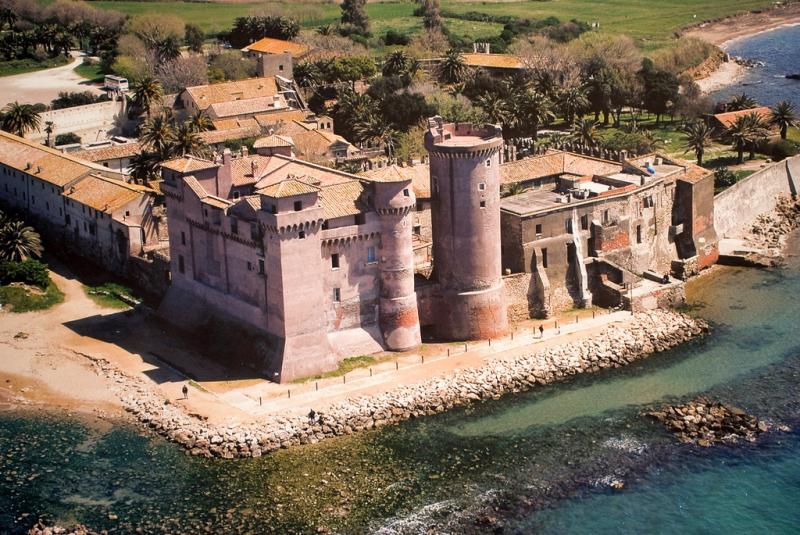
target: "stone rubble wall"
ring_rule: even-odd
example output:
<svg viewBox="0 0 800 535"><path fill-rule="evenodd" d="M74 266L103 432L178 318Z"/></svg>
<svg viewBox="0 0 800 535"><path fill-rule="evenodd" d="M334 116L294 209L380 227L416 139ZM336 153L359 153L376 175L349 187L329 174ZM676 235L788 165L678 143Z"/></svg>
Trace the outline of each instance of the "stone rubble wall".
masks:
<svg viewBox="0 0 800 535"><path fill-rule="evenodd" d="M708 331L707 322L671 311L657 310L639 314L624 326L610 325L597 336L553 347L511 359L489 361L481 367L461 370L416 384L403 386L380 394L355 398L327 407L314 421L302 416L275 416L266 421L237 425L213 425L166 401L143 380L127 376L103 359L92 359L100 373L113 379L119 385L124 406L142 424L186 448L193 455L227 458L257 457L275 450L301 444L315 443L327 438L350 434L418 417L440 413L452 408L527 390L536 386L563 380L573 375L620 367L660 351L667 350Z"/></svg>

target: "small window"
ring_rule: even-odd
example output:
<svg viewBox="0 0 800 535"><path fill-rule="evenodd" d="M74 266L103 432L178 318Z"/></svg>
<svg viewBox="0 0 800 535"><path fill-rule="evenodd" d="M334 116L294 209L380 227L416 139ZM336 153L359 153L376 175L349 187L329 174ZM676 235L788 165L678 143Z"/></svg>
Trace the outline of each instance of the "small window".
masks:
<svg viewBox="0 0 800 535"><path fill-rule="evenodd" d="M608 210L604 210L603 215L603 220L604 224L609 222L609 212Z"/></svg>
<svg viewBox="0 0 800 535"><path fill-rule="evenodd" d="M253 266L251 262L250 261L246 261L246 263L247 271L251 271L253 270Z"/></svg>
<svg viewBox="0 0 800 535"><path fill-rule="evenodd" d="M234 218L233 217L230 221L231 234L238 235L238 220Z"/></svg>
<svg viewBox="0 0 800 535"><path fill-rule="evenodd" d="M181 231L181 245L186 245L186 237L185 232Z"/></svg>
<svg viewBox="0 0 800 535"><path fill-rule="evenodd" d="M294 204L294 211L301 211L302 209L302 201L295 201Z"/></svg>
<svg viewBox="0 0 800 535"><path fill-rule="evenodd" d="M324 220L321 226L322 230L328 230L329 228L329 224L328 220Z"/></svg>
<svg viewBox="0 0 800 535"><path fill-rule="evenodd" d="M279 67L279 71L283 71L284 70L284 66L281 64L279 64L278 69Z"/></svg>
<svg viewBox="0 0 800 535"><path fill-rule="evenodd" d="M480 184L479 182L478 189L481 191L485 191L486 189L486 184L485 182L481 182Z"/></svg>
<svg viewBox="0 0 800 535"><path fill-rule="evenodd" d="M70 214L66 214L66 220L65 218L66 224L68 227L71 223L71 218Z"/></svg>
<svg viewBox="0 0 800 535"><path fill-rule="evenodd" d="M277 207L275 204L271 204L269 208L270 208L270 213L273 214L277 214Z"/></svg>
<svg viewBox="0 0 800 535"><path fill-rule="evenodd" d="M491 167L491 159L487 159L485 163L486 167Z"/></svg>
<svg viewBox="0 0 800 535"><path fill-rule="evenodd" d="M178 255L178 269L180 273L184 273L185 272L184 259L182 255Z"/></svg>
<svg viewBox="0 0 800 535"><path fill-rule="evenodd" d="M486 207L486 202L485 200L481 200L480 203L480 208L482 209Z"/></svg>
<svg viewBox="0 0 800 535"><path fill-rule="evenodd" d="M250 227L250 236L251 240L256 241L258 240L259 236L258 228L257 224L251 222Z"/></svg>
<svg viewBox="0 0 800 535"><path fill-rule="evenodd" d="M340 266L339 258L339 254L334 252L331 256L331 265L332 269L338 269Z"/></svg>
<svg viewBox="0 0 800 535"><path fill-rule="evenodd" d="M403 193L405 197L410 197L410 190L407 188L403 190Z"/></svg>
<svg viewBox="0 0 800 535"><path fill-rule="evenodd" d="M535 232L537 235L541 235L542 233L542 224L536 224L535 227Z"/></svg>
<svg viewBox="0 0 800 535"><path fill-rule="evenodd" d="M341 301L341 297L340 288L333 288L333 302L338 303Z"/></svg>
<svg viewBox="0 0 800 535"><path fill-rule="evenodd" d="M234 191L232 195L234 200L241 198L240 197L240 192L238 191Z"/></svg>
<svg viewBox="0 0 800 535"><path fill-rule="evenodd" d="M542 251L542 264L543 268L547 268L548 266L548 259L547 248L543 248Z"/></svg>
<svg viewBox="0 0 800 535"><path fill-rule="evenodd" d="M570 218L566 218L568 219L565 219L565 231L569 233L571 233L572 229L572 221Z"/></svg>
<svg viewBox="0 0 800 535"><path fill-rule="evenodd" d="M370 245L367 249L367 261L368 263L372 263L376 262L375 247Z"/></svg>
<svg viewBox="0 0 800 535"><path fill-rule="evenodd" d="M412 228L412 230L413 234L418 236L421 235L421 225L414 225Z"/></svg>
<svg viewBox="0 0 800 535"><path fill-rule="evenodd" d="M298 237L300 239L305 239L306 237L306 235L305 231L300 231Z"/></svg>
<svg viewBox="0 0 800 535"><path fill-rule="evenodd" d="M589 226L589 224L588 215L585 215L581 216L581 229L584 230L588 230Z"/></svg>
<svg viewBox="0 0 800 535"><path fill-rule="evenodd" d="M637 244L641 244L642 242L642 232L641 225L637 225L636 230L636 238Z"/></svg>
<svg viewBox="0 0 800 535"><path fill-rule="evenodd" d="M258 273L263 275L265 272L265 263L263 259L259 259L258 262Z"/></svg>

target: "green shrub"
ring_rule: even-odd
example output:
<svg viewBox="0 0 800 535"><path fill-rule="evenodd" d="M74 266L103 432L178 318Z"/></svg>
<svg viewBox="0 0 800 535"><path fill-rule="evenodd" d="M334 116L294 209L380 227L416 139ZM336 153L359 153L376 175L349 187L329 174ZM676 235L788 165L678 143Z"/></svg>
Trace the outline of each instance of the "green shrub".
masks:
<svg viewBox="0 0 800 535"><path fill-rule="evenodd" d="M723 166L715 170L714 175L714 185L716 191L721 191L735 184L737 180L736 174L729 170L727 167Z"/></svg>
<svg viewBox="0 0 800 535"><path fill-rule="evenodd" d="M66 133L64 134L58 134L55 139L55 146L70 144L81 143L81 137L74 133Z"/></svg>
<svg viewBox="0 0 800 535"><path fill-rule="evenodd" d="M780 161L798 154L800 151L800 147L796 141L786 140L781 139L770 143L766 148L765 153L771 156L774 161Z"/></svg>
<svg viewBox="0 0 800 535"><path fill-rule="evenodd" d="M31 259L18 262L6 261L0 262L0 285L6 285L16 282L20 282L28 285L37 286L43 289L47 288L50 281L47 266L38 260Z"/></svg>

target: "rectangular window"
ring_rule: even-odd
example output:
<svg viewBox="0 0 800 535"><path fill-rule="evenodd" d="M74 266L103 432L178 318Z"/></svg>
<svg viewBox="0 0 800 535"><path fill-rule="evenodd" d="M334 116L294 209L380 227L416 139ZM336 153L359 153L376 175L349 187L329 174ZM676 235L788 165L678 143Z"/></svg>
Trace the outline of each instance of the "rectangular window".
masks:
<svg viewBox="0 0 800 535"><path fill-rule="evenodd" d="M333 301L334 303L338 303L341 301L341 297L340 288L333 288Z"/></svg>
<svg viewBox="0 0 800 535"><path fill-rule="evenodd" d="M370 245L367 249L367 261L368 263L372 263L376 262L375 247Z"/></svg>
<svg viewBox="0 0 800 535"><path fill-rule="evenodd" d="M294 211L301 211L302 209L302 201L295 201L294 204Z"/></svg>
<svg viewBox="0 0 800 535"><path fill-rule="evenodd" d="M481 191L485 191L486 189L486 184L485 182L481 182L480 184L479 182L478 189Z"/></svg>
<svg viewBox="0 0 800 535"><path fill-rule="evenodd" d="M270 213L273 214L277 214L277 207L275 204L271 204L270 207Z"/></svg>
<svg viewBox="0 0 800 535"><path fill-rule="evenodd" d="M604 210L603 215L603 223L606 224L609 222L609 212L608 210Z"/></svg>
<svg viewBox="0 0 800 535"><path fill-rule="evenodd" d="M642 232L641 225L637 225L636 230L636 236L637 244L641 244L642 242Z"/></svg>
<svg viewBox="0 0 800 535"><path fill-rule="evenodd" d="M362 225L366 223L366 216L364 213L360 213L355 215L355 224L358 225Z"/></svg>
<svg viewBox="0 0 800 535"><path fill-rule="evenodd" d="M548 266L548 254L547 248L543 248L542 251L542 264L543 268L547 268Z"/></svg>
<svg viewBox="0 0 800 535"><path fill-rule="evenodd" d="M482 209L486 207L486 202L485 200L481 200L480 203L480 208Z"/></svg>
<svg viewBox="0 0 800 535"><path fill-rule="evenodd" d="M413 234L418 236L421 235L421 225L418 224L413 226L412 229Z"/></svg>
<svg viewBox="0 0 800 535"><path fill-rule="evenodd" d="M566 232L571 233L572 231L572 220L568 218L568 219L565 220L565 230Z"/></svg>
<svg viewBox="0 0 800 535"><path fill-rule="evenodd" d="M181 231L181 245L186 245L186 237L185 232Z"/></svg>
<svg viewBox="0 0 800 535"><path fill-rule="evenodd" d="M535 231L536 235L541 235L542 233L542 224L536 224L535 227Z"/></svg>
<svg viewBox="0 0 800 535"><path fill-rule="evenodd" d="M403 190L403 193L405 197L410 197L410 190L407 188Z"/></svg>
<svg viewBox="0 0 800 535"><path fill-rule="evenodd" d="M491 166L491 159L487 159L485 163L487 168Z"/></svg>
<svg viewBox="0 0 800 535"><path fill-rule="evenodd" d="M231 234L238 235L238 220L234 218L233 217L230 221Z"/></svg>
<svg viewBox="0 0 800 535"><path fill-rule="evenodd" d="M263 259L259 259L258 262L258 273L263 275L265 272L265 263Z"/></svg>
<svg viewBox="0 0 800 535"><path fill-rule="evenodd" d="M253 266L251 262L250 261L246 261L246 265L247 271L251 271L253 270Z"/></svg>
<svg viewBox="0 0 800 535"><path fill-rule="evenodd" d="M306 235L305 231L300 231L298 237L300 239L305 239L306 237Z"/></svg>
<svg viewBox="0 0 800 535"><path fill-rule="evenodd" d="M331 265L332 269L338 269L340 266L339 258L339 254L334 252L331 256Z"/></svg>
<svg viewBox="0 0 800 535"><path fill-rule="evenodd" d="M184 259L182 255L178 255L178 269L180 273L184 273L185 272Z"/></svg>
<svg viewBox="0 0 800 535"><path fill-rule="evenodd" d="M581 216L581 229L584 230L588 230L589 226L589 222L588 215L585 215Z"/></svg>

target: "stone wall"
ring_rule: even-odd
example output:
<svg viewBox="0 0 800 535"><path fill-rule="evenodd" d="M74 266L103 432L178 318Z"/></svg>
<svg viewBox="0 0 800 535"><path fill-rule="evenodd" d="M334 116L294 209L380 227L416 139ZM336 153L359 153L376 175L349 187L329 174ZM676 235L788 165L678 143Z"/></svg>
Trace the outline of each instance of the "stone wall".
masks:
<svg viewBox="0 0 800 535"><path fill-rule="evenodd" d="M797 195L800 184L800 155L773 164L755 173L719 194L715 198L715 228L720 238L741 238L748 232L759 215L774 210L778 195Z"/></svg>
<svg viewBox="0 0 800 535"><path fill-rule="evenodd" d="M90 142L105 138L110 135L122 135L127 121L124 101L108 101L86 105L47 111L41 114L40 124L42 129L49 120L54 123L53 141L57 135L67 133L74 133L80 136L84 142ZM48 135L41 130L30 133L27 137L34 141L44 141Z"/></svg>
<svg viewBox="0 0 800 535"><path fill-rule="evenodd" d="M664 351L708 331L705 321L668 311L653 311L636 315L629 324L608 326L599 335L506 360L488 360L482 367L457 370L453 374L433 378L418 384L401 386L380 394L355 398L330 406L313 419L302 416L274 416L264 421L245 424L215 425L188 414L178 406L168 403L143 380L128 377L104 360L94 359L94 365L100 373L114 379L126 408L142 424L186 448L193 455L224 458L255 457L290 446L319 442L324 439L397 423L407 419L440 413L455 407L523 391L542 385L566 379L580 373L592 373L607 368L621 367L659 351Z"/></svg>

